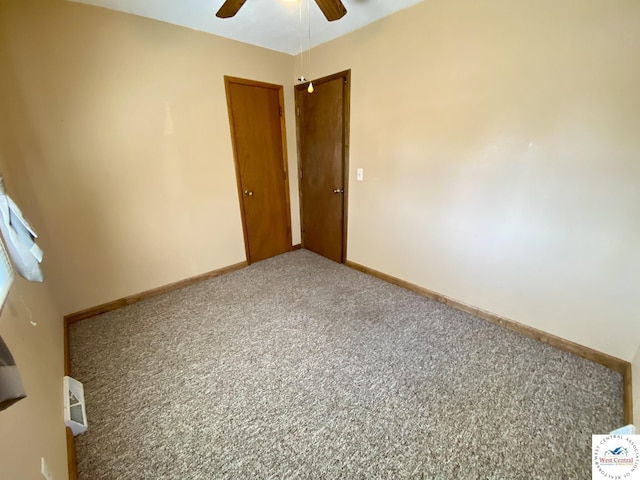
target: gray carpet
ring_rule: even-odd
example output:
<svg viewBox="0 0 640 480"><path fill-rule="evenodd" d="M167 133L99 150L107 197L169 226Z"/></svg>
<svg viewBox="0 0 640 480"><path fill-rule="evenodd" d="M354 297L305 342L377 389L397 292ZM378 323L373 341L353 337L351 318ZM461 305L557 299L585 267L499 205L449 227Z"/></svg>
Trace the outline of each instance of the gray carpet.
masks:
<svg viewBox="0 0 640 480"><path fill-rule="evenodd" d="M590 479L591 433L605 433L623 424L622 377L608 369L334 263L302 249L258 263L239 271L77 323L71 326L72 372L85 386L89 431L77 438L78 469L82 480L107 479L389 478L462 479Z"/></svg>

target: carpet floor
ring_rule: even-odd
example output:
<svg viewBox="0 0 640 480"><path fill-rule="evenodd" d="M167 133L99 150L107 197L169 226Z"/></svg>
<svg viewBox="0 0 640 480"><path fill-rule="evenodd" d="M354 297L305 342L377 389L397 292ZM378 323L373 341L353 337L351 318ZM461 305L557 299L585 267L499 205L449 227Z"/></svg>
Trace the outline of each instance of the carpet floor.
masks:
<svg viewBox="0 0 640 480"><path fill-rule="evenodd" d="M72 375L84 383L89 430L76 438L80 479L218 479L334 478L499 479L585 479L591 476L591 434L609 432L623 423L622 377L616 372L330 261L303 249L259 262L247 268L71 325L70 336Z"/></svg>

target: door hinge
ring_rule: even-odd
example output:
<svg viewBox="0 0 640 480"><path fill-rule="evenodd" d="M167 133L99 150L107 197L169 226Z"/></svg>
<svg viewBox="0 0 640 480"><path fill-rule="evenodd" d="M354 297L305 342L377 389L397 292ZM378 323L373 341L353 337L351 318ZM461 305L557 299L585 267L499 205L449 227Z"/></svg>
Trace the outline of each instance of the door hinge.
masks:
<svg viewBox="0 0 640 480"><path fill-rule="evenodd" d="M281 116L283 116L283 111L282 107L279 107L279 116L283 117Z"/></svg>
<svg viewBox="0 0 640 480"><path fill-rule="evenodd" d="M300 109L301 108L297 107L297 116L300 116Z"/></svg>

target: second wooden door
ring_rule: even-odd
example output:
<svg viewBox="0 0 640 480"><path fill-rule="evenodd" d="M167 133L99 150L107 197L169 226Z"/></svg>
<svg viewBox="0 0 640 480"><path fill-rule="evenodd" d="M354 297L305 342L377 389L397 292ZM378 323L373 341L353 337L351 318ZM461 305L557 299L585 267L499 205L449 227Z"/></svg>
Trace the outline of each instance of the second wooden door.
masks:
<svg viewBox="0 0 640 480"><path fill-rule="evenodd" d="M344 72L312 82L316 91L308 94L306 85L296 86L296 99L299 153L301 214L302 226L302 246L307 249L340 263L344 262L346 253L346 222L347 190L346 173L349 106L349 72Z"/></svg>

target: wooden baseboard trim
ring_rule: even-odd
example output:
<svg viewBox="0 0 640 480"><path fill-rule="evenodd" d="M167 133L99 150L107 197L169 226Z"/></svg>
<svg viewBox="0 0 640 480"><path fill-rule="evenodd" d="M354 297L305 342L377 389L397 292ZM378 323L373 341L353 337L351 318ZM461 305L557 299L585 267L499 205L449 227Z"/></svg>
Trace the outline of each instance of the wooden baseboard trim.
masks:
<svg viewBox="0 0 640 480"><path fill-rule="evenodd" d="M66 436L67 452L68 472L68 476L69 480L78 480L77 463L75 441L71 428L66 427Z"/></svg>
<svg viewBox="0 0 640 480"><path fill-rule="evenodd" d="M631 382L631 363L623 360L537 329L473 306L422 287L348 260L344 264L351 268L414 292L431 299L499 325L526 336L579 356L609 368L622 374L624 383L624 418L625 424L632 423L633 417L632 387Z"/></svg>
<svg viewBox="0 0 640 480"><path fill-rule="evenodd" d="M293 245L291 249L293 251L300 250L301 248L301 244L295 244L297 245Z"/></svg>
<svg viewBox="0 0 640 480"><path fill-rule="evenodd" d="M633 406L634 405L633 400L632 372L631 363L628 367L623 373L623 377L624 385L623 383L624 393L624 411L625 425L632 424L634 423ZM636 419L636 421L640 422L640 419Z"/></svg>
<svg viewBox="0 0 640 480"><path fill-rule="evenodd" d="M70 324L104 313L124 307L152 297L176 290L225 274L233 272L243 268L249 264L245 261L192 277L126 297L70 314L64 316L65 323Z"/></svg>
<svg viewBox="0 0 640 480"><path fill-rule="evenodd" d="M71 376L70 354L69 337L69 322L64 319L63 324L64 351L64 376Z"/></svg>

